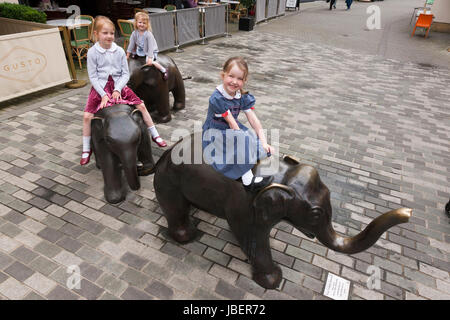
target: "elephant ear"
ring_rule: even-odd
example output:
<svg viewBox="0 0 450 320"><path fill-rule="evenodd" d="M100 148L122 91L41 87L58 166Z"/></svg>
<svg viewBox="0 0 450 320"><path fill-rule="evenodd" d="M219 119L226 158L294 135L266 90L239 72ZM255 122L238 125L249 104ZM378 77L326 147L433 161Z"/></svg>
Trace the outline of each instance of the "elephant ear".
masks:
<svg viewBox="0 0 450 320"><path fill-rule="evenodd" d="M288 201L295 199L295 191L290 187L277 183L273 183L266 187L258 193L255 197L253 201L253 207L257 215L257 219L261 219L264 221L268 221L272 216L276 215L280 215L280 219L287 211L288 207Z"/></svg>
<svg viewBox="0 0 450 320"><path fill-rule="evenodd" d="M144 81L144 70L142 70L139 68L140 69L135 69L132 73L128 82L128 86L133 90L136 90Z"/></svg>

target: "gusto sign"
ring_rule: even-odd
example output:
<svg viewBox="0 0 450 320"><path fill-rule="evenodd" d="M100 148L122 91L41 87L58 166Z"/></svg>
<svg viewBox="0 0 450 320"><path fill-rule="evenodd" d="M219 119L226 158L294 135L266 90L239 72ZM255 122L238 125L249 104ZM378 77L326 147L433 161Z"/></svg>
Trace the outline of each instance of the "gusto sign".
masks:
<svg viewBox="0 0 450 320"><path fill-rule="evenodd" d="M11 49L4 57L0 57L0 78L22 82L29 82L31 81L44 70L47 65L47 60L43 53L23 47L17 46Z"/></svg>

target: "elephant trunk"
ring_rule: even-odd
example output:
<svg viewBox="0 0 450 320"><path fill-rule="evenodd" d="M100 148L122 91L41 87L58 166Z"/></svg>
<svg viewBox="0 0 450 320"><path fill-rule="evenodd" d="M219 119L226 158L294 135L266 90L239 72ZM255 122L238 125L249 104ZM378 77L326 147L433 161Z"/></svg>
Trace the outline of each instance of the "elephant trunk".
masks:
<svg viewBox="0 0 450 320"><path fill-rule="evenodd" d="M401 223L409 222L408 221L411 216L412 209L406 208L400 208L383 214L372 221L364 230L354 237L345 237L336 233L330 222L327 228L325 228L316 234L318 240L327 247L335 251L350 254L358 253L367 249L373 245L378 240L381 235L391 227Z"/></svg>
<svg viewBox="0 0 450 320"><path fill-rule="evenodd" d="M133 152L129 152L125 155L120 156L120 158L125 176L129 185L132 190L138 190L140 187L140 183L137 170L136 159L137 152Z"/></svg>

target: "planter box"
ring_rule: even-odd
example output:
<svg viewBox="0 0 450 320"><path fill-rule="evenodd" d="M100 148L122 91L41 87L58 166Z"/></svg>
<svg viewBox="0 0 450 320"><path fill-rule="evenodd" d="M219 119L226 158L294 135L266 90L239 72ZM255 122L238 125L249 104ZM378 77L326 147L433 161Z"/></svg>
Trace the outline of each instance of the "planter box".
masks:
<svg viewBox="0 0 450 320"><path fill-rule="evenodd" d="M60 35L58 28L44 24L12 19L0 18L0 101L3 101L61 84L71 81Z"/></svg>
<svg viewBox="0 0 450 320"><path fill-rule="evenodd" d="M255 23L255 18L253 17L241 17L239 20L239 30L246 31L252 31Z"/></svg>

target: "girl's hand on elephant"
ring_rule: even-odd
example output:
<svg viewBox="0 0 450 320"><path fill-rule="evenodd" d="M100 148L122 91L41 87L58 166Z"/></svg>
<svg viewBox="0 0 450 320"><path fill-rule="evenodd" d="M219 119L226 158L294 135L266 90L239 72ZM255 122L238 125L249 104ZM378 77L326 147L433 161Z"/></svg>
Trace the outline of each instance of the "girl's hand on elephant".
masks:
<svg viewBox="0 0 450 320"><path fill-rule="evenodd" d="M146 63L146 65L150 66L153 65L153 62L151 58L147 58Z"/></svg>
<svg viewBox="0 0 450 320"><path fill-rule="evenodd" d="M113 91L112 95L112 99L117 101L122 99L121 95L119 91L115 90L116 91Z"/></svg>
<svg viewBox="0 0 450 320"><path fill-rule="evenodd" d="M266 152L266 153L270 154L274 154L275 150L273 147L266 143L262 145L264 146L263 147Z"/></svg>
<svg viewBox="0 0 450 320"><path fill-rule="evenodd" d="M102 99L101 103L100 104L100 109L103 109L106 105L109 100L110 102L110 99L108 95L109 94L107 94L103 96Z"/></svg>

